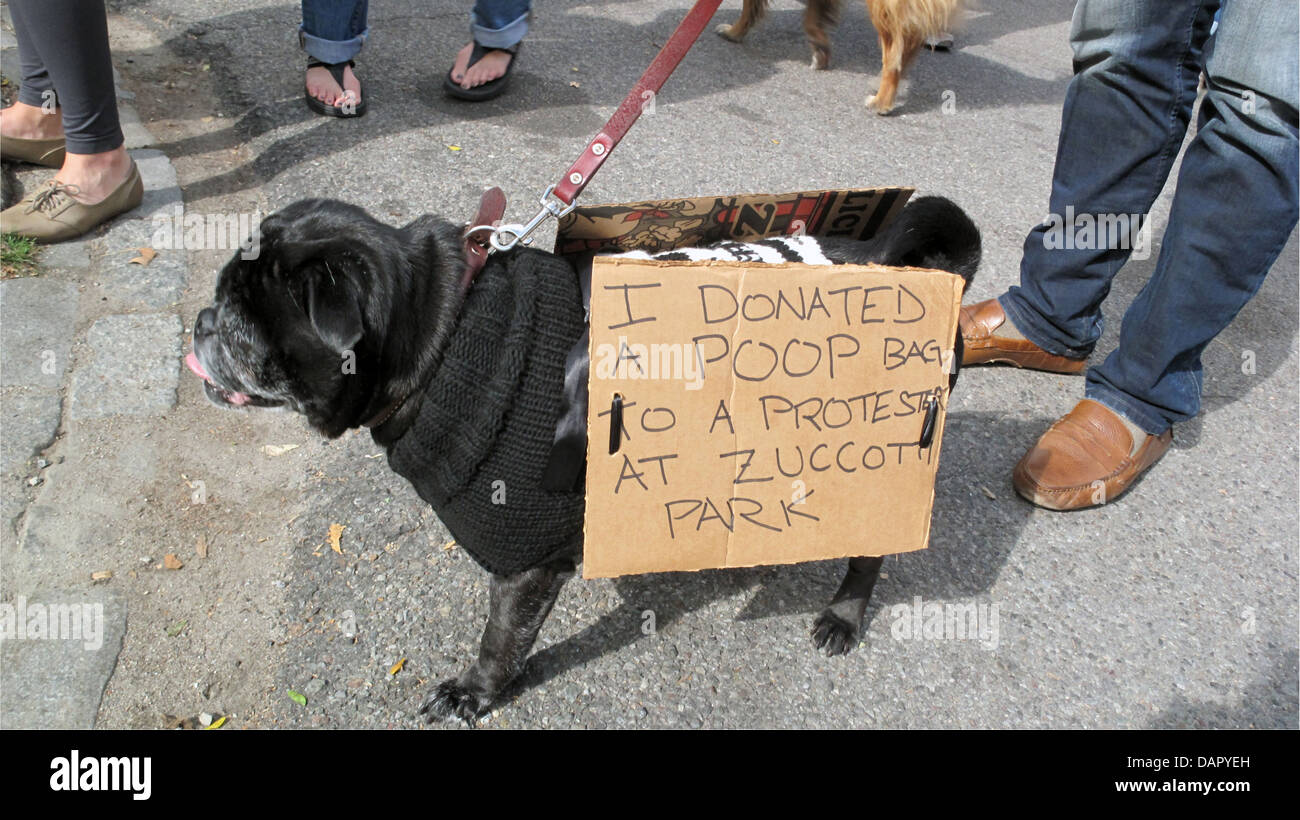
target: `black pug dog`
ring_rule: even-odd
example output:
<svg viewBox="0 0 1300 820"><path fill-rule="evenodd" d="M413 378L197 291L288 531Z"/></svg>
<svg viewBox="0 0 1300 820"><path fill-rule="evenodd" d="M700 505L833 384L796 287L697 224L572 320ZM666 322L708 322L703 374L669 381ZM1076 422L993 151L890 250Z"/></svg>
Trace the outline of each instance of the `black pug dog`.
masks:
<svg viewBox="0 0 1300 820"><path fill-rule="evenodd" d="M220 272L214 304L197 315L188 366L205 381L207 397L220 406L282 407L304 415L312 427L330 438L363 425L386 450L391 468L408 479L466 551L491 573L489 615L477 660L460 676L441 683L425 698L420 711L430 718L456 716L472 724L522 670L541 626L582 552L583 487L550 488L545 475L561 410L567 357L584 332L584 305L578 276L569 261L531 248L493 255L465 292L460 284L466 263L461 229L440 217L424 216L400 228L381 223L358 207L334 200L310 199L294 203L262 221L258 258L234 257ZM959 207L944 198L928 197L913 201L871 241L804 238L831 264L865 263L933 268L960 274L969 284L980 258L980 232ZM812 628L815 645L832 656L854 648L883 559L851 558L845 579ZM509 477L509 504L489 503L498 477ZM724 242L718 252L733 257L745 246Z"/></svg>

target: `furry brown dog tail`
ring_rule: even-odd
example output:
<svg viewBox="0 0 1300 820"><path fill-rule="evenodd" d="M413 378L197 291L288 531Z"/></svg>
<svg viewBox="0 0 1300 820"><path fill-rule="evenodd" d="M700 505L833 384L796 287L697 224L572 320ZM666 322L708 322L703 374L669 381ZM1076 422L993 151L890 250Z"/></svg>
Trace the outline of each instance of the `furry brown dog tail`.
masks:
<svg viewBox="0 0 1300 820"><path fill-rule="evenodd" d="M867 107L881 114L888 113L894 106L901 77L927 38L951 31L960 23L963 10L972 4L966 0L866 0L866 5L879 39L882 57L882 67L879 90L866 99ZM812 52L812 68L825 70L829 66L831 49L828 31L838 20L841 0L807 0L802 24ZM715 33L734 42L740 42L754 25L764 16L769 0L744 0L741 14L734 23L716 26Z"/></svg>
<svg viewBox="0 0 1300 820"><path fill-rule="evenodd" d="M969 4L961 0L866 0L873 25L878 29L887 29L896 37L918 37L922 42L927 37L946 31L950 31L961 21L961 11Z"/></svg>

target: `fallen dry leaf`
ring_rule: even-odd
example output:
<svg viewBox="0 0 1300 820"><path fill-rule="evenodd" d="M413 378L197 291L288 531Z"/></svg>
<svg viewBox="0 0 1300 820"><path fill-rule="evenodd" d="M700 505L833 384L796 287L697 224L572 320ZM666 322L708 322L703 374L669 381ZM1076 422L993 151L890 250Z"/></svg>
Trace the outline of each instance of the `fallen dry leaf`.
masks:
<svg viewBox="0 0 1300 820"><path fill-rule="evenodd" d="M113 572L108 570L104 570L91 573L91 578L93 582L105 581L111 579L113 576Z"/></svg>
<svg viewBox="0 0 1300 820"><path fill-rule="evenodd" d="M200 715L194 715L187 717L179 717L169 714L162 714L163 728L169 730L179 729L184 730L197 730L213 728L211 724L204 726Z"/></svg>
<svg viewBox="0 0 1300 820"><path fill-rule="evenodd" d="M463 149L457 145L447 144L446 147L450 150L454 152L460 151Z"/></svg>
<svg viewBox="0 0 1300 820"><path fill-rule="evenodd" d="M199 558L206 559L208 555L208 544L204 535L199 535L196 545L196 553Z"/></svg>
<svg viewBox="0 0 1300 820"><path fill-rule="evenodd" d="M167 553L164 557L164 567L169 570L179 570L184 566L180 559L173 553Z"/></svg>
<svg viewBox="0 0 1300 820"><path fill-rule="evenodd" d="M204 729L208 730L212 730L219 729L227 720L227 716L221 716Z"/></svg>
<svg viewBox="0 0 1300 820"><path fill-rule="evenodd" d="M274 457L279 456L292 450L297 448L299 444L286 444L284 445L264 445L261 449L266 455Z"/></svg>
<svg viewBox="0 0 1300 820"><path fill-rule="evenodd" d="M989 489L981 484L980 488L986 496L991 500L997 500L996 495Z"/></svg>
<svg viewBox="0 0 1300 820"><path fill-rule="evenodd" d="M395 664L390 668L389 672L390 676L395 675L403 669L406 659L404 657Z"/></svg>
<svg viewBox="0 0 1300 820"><path fill-rule="evenodd" d="M441 547L444 552L449 552L457 547L456 541L453 540L448 542Z"/></svg>
<svg viewBox="0 0 1300 820"><path fill-rule="evenodd" d="M157 252L151 247L138 247L139 256L130 259L128 263L138 264L142 266L146 266L157 256Z"/></svg>
<svg viewBox="0 0 1300 820"><path fill-rule="evenodd" d="M343 554L341 547L341 535L345 527L336 523L332 523L329 528L328 534L328 538L331 549L339 555Z"/></svg>

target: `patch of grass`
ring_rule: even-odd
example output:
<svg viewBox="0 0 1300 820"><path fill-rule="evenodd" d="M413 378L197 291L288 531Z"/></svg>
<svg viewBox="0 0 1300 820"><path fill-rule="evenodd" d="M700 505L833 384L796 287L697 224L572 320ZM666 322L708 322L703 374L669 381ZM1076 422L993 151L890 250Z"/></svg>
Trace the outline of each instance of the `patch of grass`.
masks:
<svg viewBox="0 0 1300 820"><path fill-rule="evenodd" d="M7 278L27 275L33 272L35 268L35 259L39 249L35 240L19 235L7 233L0 235L0 276Z"/></svg>

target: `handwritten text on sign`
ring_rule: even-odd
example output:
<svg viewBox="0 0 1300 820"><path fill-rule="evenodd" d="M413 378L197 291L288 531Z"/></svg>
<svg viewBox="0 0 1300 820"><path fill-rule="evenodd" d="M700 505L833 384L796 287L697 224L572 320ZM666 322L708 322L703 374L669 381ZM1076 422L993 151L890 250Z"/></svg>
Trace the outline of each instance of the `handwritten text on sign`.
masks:
<svg viewBox="0 0 1300 820"><path fill-rule="evenodd" d="M647 572L788 563L858 555L881 555L925 548L927 539L961 285L959 277L933 271L868 266L748 265L737 263L685 264L597 257L592 274L591 351L585 577L604 577ZM622 398L622 429L616 453L608 453L614 396ZM931 446L918 444L930 401L939 407Z"/></svg>

